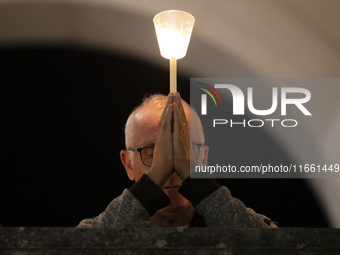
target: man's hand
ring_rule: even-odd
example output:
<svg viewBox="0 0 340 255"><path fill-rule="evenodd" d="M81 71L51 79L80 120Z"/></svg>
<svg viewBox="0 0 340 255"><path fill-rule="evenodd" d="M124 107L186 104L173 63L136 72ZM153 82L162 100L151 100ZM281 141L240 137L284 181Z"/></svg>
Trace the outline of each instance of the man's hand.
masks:
<svg viewBox="0 0 340 255"><path fill-rule="evenodd" d="M190 133L189 126L182 103L179 93L176 93L174 102L173 133L173 142L174 164L174 170L183 182L190 174L190 158L194 158L193 155L190 157L191 153L192 155L194 151L190 151Z"/></svg>
<svg viewBox="0 0 340 255"><path fill-rule="evenodd" d="M173 145L172 144L173 137L172 130L174 106L174 94L170 93L166 104L162 113L160 121L158 126L159 128L158 133L155 144L153 159L153 163L150 169L147 173L149 177L154 183L160 187L164 187L163 186L173 173L174 169Z"/></svg>
<svg viewBox="0 0 340 255"><path fill-rule="evenodd" d="M159 131L156 140L153 158L153 163L150 169L147 173L150 179L160 187L164 187L163 186L173 173L175 171L183 182L190 174L190 158L194 158L192 150L190 150L190 133L189 126L179 93L174 94L170 93L168 97L168 100L162 114L159 124Z"/></svg>

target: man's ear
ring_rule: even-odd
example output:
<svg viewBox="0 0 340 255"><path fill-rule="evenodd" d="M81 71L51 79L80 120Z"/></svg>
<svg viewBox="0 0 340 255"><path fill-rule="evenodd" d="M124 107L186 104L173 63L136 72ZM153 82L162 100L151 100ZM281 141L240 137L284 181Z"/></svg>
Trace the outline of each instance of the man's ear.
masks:
<svg viewBox="0 0 340 255"><path fill-rule="evenodd" d="M202 163L205 165L207 165L208 160L209 146L205 145L202 147L203 154Z"/></svg>
<svg viewBox="0 0 340 255"><path fill-rule="evenodd" d="M133 165L130 157L130 153L128 151L124 150L123 149L120 153L120 156L122 163L124 166L129 179L132 181L136 180L135 179L133 168Z"/></svg>

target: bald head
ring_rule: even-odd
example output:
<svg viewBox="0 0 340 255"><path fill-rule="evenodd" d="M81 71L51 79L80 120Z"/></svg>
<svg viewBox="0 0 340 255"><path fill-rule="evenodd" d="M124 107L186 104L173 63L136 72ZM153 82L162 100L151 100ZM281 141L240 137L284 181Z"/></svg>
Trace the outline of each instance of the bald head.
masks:
<svg viewBox="0 0 340 255"><path fill-rule="evenodd" d="M136 140L138 136L137 134L140 129L148 123L153 122L159 122L162 113L167 101L167 96L160 94L154 94L144 98L143 102L133 110L128 119L126 123L125 130L125 140L126 148L134 147L137 141ZM187 119L191 120L191 126L196 128L191 130L192 140L194 138L201 141L195 141L204 143L204 136L202 127L201 122L197 114L193 108L192 108L182 99L183 106ZM190 117L190 111L191 113L191 119Z"/></svg>

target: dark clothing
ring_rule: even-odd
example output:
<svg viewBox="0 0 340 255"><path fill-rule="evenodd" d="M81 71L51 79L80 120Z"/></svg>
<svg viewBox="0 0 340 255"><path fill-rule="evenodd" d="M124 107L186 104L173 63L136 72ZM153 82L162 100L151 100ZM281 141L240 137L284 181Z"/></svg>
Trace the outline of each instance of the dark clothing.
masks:
<svg viewBox="0 0 340 255"><path fill-rule="evenodd" d="M277 226L269 219L265 215L257 214L254 210L245 207L241 201L232 197L229 191L226 187L218 185L214 179L193 179L189 177L182 184L178 191L181 194L191 202L194 207L196 212L190 224L190 227L210 227L249 228L253 227L276 228ZM140 180L129 189L125 189L121 195L113 200L108 206L105 211L96 217L81 221L77 227L121 228L136 227L148 227L151 216L158 210L170 204L170 200L164 192L145 174L144 174Z"/></svg>

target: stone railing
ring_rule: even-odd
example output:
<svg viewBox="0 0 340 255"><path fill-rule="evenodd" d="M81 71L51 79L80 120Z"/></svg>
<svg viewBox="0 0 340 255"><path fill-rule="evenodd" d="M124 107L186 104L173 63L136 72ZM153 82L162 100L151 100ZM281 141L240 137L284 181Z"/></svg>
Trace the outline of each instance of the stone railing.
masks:
<svg viewBox="0 0 340 255"><path fill-rule="evenodd" d="M298 254L340 254L340 229L289 228L269 229L210 229L206 228L174 229L136 229L118 230L96 229L54 228L0 228L0 255L22 255L31 254L38 255L42 254L51 255L106 254L245 254L249 255L256 254L264 255L269 254L291 255Z"/></svg>

